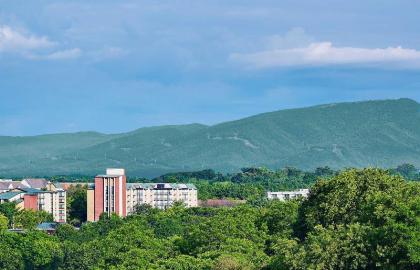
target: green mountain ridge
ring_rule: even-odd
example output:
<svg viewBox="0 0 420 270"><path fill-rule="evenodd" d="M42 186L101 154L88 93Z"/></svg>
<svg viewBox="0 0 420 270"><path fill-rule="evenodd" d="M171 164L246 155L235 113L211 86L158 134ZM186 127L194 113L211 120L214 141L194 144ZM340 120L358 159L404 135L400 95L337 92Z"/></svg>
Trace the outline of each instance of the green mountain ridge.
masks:
<svg viewBox="0 0 420 270"><path fill-rule="evenodd" d="M125 167L130 175L150 177L169 172L198 170L209 168L224 172L234 172L243 167L258 166L277 168L292 166L304 169L312 169L319 166L329 166L336 169L346 167L365 167L369 166L392 167L407 162L420 166L420 104L410 99L400 99L329 104L297 109L290 109L260 114L242 119L209 126L198 124L165 126L141 128L130 132L110 135L93 132L45 135L29 137L12 137L0 136L0 175L7 176L55 175L60 174L96 174L101 172L107 167Z"/></svg>

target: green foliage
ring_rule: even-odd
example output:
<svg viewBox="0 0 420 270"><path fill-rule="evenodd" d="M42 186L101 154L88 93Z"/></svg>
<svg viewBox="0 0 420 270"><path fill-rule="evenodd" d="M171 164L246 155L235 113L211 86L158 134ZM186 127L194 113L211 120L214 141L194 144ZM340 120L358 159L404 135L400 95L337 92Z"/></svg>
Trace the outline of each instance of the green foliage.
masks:
<svg viewBox="0 0 420 270"><path fill-rule="evenodd" d="M262 220L265 223L270 234L279 237L283 237L287 238L292 236L293 232L293 226L297 221L298 214L298 210L300 205L300 201L289 201L285 202L275 201L271 201L268 205L264 210Z"/></svg>
<svg viewBox="0 0 420 270"><path fill-rule="evenodd" d="M33 229L39 224L43 222L53 222L53 216L45 211L22 210L18 210L14 202L6 203L8 202L0 204L0 216L2 215L6 217L8 221L8 228L13 228L14 227L24 229Z"/></svg>
<svg viewBox="0 0 420 270"><path fill-rule="evenodd" d="M229 208L186 208L180 203L164 211L145 205L139 205L135 214L123 219L115 215L102 215L98 222L83 224L78 231L70 225L60 225L55 235L50 236L42 232L29 230L21 234L0 230L0 269L102 269L203 270L233 269L252 270L263 269L267 270L346 269L420 269L420 183L404 181L401 177L379 169L347 170L339 174L323 167L312 174L326 175L314 185L308 200L278 201L262 201L257 204L245 204ZM246 185L249 178L255 179L264 174L267 178L265 183L271 184L276 181L273 175L304 179L308 174L292 168L287 168L278 172L273 172L267 169L244 169L234 185ZM28 227L33 227L34 212L19 212L15 219L20 222L23 216L30 221ZM205 182L211 186L226 185L224 178ZM264 183L263 177L258 182Z"/></svg>
<svg viewBox="0 0 420 270"><path fill-rule="evenodd" d="M212 261L210 260L202 259L187 255L178 255L178 256L164 260L159 260L157 263L157 268L161 270L211 270L212 268Z"/></svg>
<svg viewBox="0 0 420 270"><path fill-rule="evenodd" d="M12 227L14 223L14 218L18 211L16 208L16 204L12 202L7 202L0 204L0 214L2 214L7 218L9 223L9 227Z"/></svg>
<svg viewBox="0 0 420 270"><path fill-rule="evenodd" d="M160 211L158 208L153 208L151 205L147 204L139 204L134 207L134 214L141 215L150 216L156 214Z"/></svg>
<svg viewBox="0 0 420 270"><path fill-rule="evenodd" d="M17 244L23 243L19 235L14 235L9 233L5 231L0 231L0 249L1 253L0 258L0 269L9 270L15 270L24 269L24 264L23 255L21 250Z"/></svg>
<svg viewBox="0 0 420 270"><path fill-rule="evenodd" d="M26 233L28 234L24 236L23 245L23 253L25 257L25 269L57 269L58 265L62 263L63 256L63 252L59 243L56 238L52 238L46 235L45 233L36 231Z"/></svg>
<svg viewBox="0 0 420 270"><path fill-rule="evenodd" d="M405 179L410 180L416 180L416 181L420 180L420 172L414 165L405 163L399 166L395 169L392 169L391 172L395 174L398 174L404 177Z"/></svg>
<svg viewBox="0 0 420 270"><path fill-rule="evenodd" d="M68 214L68 218L71 223L75 225L79 225L87 220L87 186L77 185L75 186L71 186L67 191L67 202Z"/></svg>
<svg viewBox="0 0 420 270"><path fill-rule="evenodd" d="M305 172L295 168L287 167L287 168L275 171L265 168L245 168L239 173L229 175L215 174L214 172L210 173L206 171L202 171L195 173L176 173L164 175L152 181L158 181L186 182L195 184L199 191L198 195L200 200L215 199L231 199L246 200L256 205L263 203L267 191L273 190L277 191L282 190L288 190L309 187L320 177L327 178L334 176L336 172L327 167L318 168L313 172ZM187 178L194 176L199 176L204 174L205 178Z"/></svg>
<svg viewBox="0 0 420 270"><path fill-rule="evenodd" d="M400 176L393 176L382 170L373 169L348 170L329 180L321 180L314 185L308 198L299 209L298 221L295 225L295 234L300 237L302 242L295 240L282 240L276 247L278 256L273 264L274 268L282 264L287 265L286 269L373 269L377 268L386 269L409 269L418 266L418 251L413 251L418 245L418 234L420 229L418 221L420 215L418 199L420 195L418 184L405 182Z"/></svg>
<svg viewBox="0 0 420 270"><path fill-rule="evenodd" d="M255 267L249 263L246 259L241 256L224 255L220 257L219 257L216 262L213 269L216 270L250 270L255 269Z"/></svg>
<svg viewBox="0 0 420 270"><path fill-rule="evenodd" d="M8 229L9 222L8 218L4 215L0 213L0 232Z"/></svg>
<svg viewBox="0 0 420 270"><path fill-rule="evenodd" d="M55 233L56 237L62 241L69 240L75 240L77 237L77 232L75 228L71 225L67 224L60 224L57 228Z"/></svg>
<svg viewBox="0 0 420 270"><path fill-rule="evenodd" d="M30 230L35 229L38 224L45 222L53 222L53 216L50 214L44 211L39 211L27 210L25 209L18 212L15 218L15 225L17 228L28 229Z"/></svg>
<svg viewBox="0 0 420 270"><path fill-rule="evenodd" d="M386 171L375 169L366 169L364 170L349 170L342 173L330 181L322 180L318 182L313 186L309 199L303 203L300 213L303 229L302 233L304 234L311 230L318 224L328 227L330 225L355 223L370 224L374 226L382 226L393 221L412 222L413 216L408 212L403 211L401 208L407 200L405 197L407 190L407 185L401 177L389 175Z"/></svg>

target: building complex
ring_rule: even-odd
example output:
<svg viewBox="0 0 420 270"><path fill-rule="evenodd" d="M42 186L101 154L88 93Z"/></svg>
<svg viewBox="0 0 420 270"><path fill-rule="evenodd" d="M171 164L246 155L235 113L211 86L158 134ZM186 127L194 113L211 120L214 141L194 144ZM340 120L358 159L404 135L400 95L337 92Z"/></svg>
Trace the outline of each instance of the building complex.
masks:
<svg viewBox="0 0 420 270"><path fill-rule="evenodd" d="M94 185L89 186L87 193L87 221L97 221L103 213L110 215L114 213L122 217L133 213L138 205L147 204L160 209L165 209L169 207L175 202L183 202L186 207L198 207L197 190L195 186L191 184L145 183L126 183L125 169L107 169L106 175L96 175Z"/></svg>
<svg viewBox="0 0 420 270"><path fill-rule="evenodd" d="M0 180L0 203L9 202L15 202L19 209L30 209L36 211L42 210L51 214L56 222L65 223L67 219L66 208L66 191L59 186L50 182L45 179L23 179L22 181Z"/></svg>

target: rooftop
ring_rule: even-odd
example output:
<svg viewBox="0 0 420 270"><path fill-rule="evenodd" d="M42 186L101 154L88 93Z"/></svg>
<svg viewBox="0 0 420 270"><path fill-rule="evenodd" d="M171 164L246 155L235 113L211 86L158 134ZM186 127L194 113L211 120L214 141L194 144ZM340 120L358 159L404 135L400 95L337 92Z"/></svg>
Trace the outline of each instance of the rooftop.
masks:
<svg viewBox="0 0 420 270"><path fill-rule="evenodd" d="M8 190L19 187L19 186L23 186L20 181L1 180L0 181L0 190Z"/></svg>
<svg viewBox="0 0 420 270"><path fill-rule="evenodd" d="M34 188L28 188L24 187L26 188L18 188L18 189L23 191L30 195L40 193L47 193L51 191L49 191L36 189Z"/></svg>
<svg viewBox="0 0 420 270"><path fill-rule="evenodd" d="M8 191L10 192L1 193L0 196L0 200L9 200L18 195L22 193L23 192L17 191Z"/></svg>
<svg viewBox="0 0 420 270"><path fill-rule="evenodd" d="M106 174L102 175L98 175L95 177L108 178L114 178L122 176L123 175L117 175Z"/></svg>
<svg viewBox="0 0 420 270"><path fill-rule="evenodd" d="M53 222L46 222L39 224L37 227L38 230L50 231L51 230L56 230L56 229L58 225L57 223Z"/></svg>
<svg viewBox="0 0 420 270"><path fill-rule="evenodd" d="M24 179L22 180L22 184L26 185L26 183L28 187L38 189L45 188L47 186L48 182L46 179L42 178L31 178L29 179Z"/></svg>
<svg viewBox="0 0 420 270"><path fill-rule="evenodd" d="M138 189L196 189L195 185L187 183L188 184L182 183L127 183L127 189L133 188Z"/></svg>

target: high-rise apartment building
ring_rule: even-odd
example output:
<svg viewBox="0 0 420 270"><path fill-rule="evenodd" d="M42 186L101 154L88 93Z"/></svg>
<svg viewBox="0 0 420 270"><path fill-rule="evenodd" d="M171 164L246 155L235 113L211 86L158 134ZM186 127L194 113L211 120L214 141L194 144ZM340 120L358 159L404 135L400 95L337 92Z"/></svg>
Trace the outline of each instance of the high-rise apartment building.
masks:
<svg viewBox="0 0 420 270"><path fill-rule="evenodd" d="M94 185L94 189L90 188L88 189L87 198L87 206L88 210L87 217L88 221L97 221L102 213L106 213L110 215L114 213L122 217L126 217L126 178L124 169L107 169L105 175L99 175L95 177Z"/></svg>

